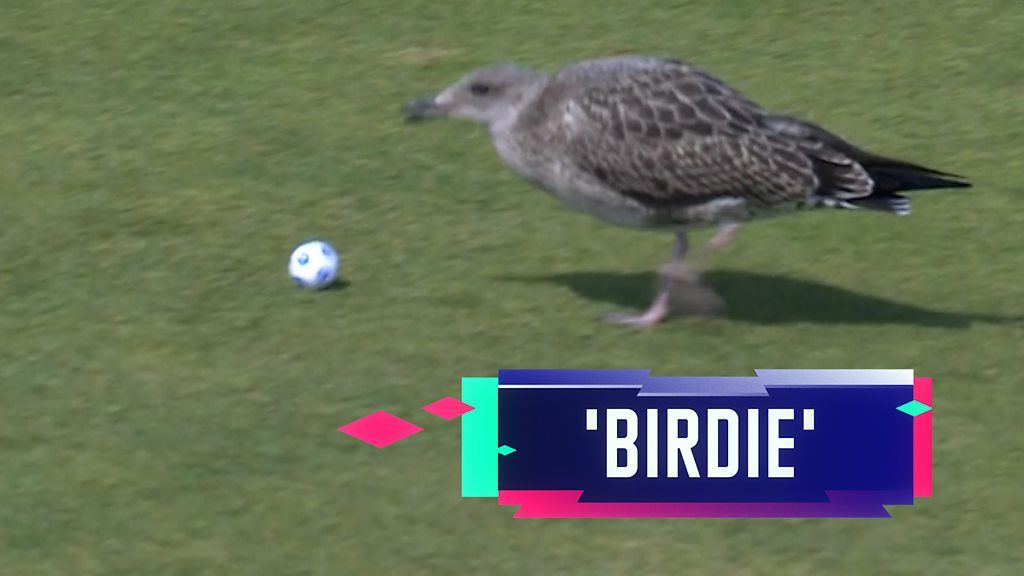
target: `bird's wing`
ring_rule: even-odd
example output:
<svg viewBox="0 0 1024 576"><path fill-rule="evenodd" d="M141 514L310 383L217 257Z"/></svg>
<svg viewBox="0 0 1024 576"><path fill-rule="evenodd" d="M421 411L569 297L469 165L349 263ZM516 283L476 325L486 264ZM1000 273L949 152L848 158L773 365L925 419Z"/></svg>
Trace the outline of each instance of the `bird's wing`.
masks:
<svg viewBox="0 0 1024 576"><path fill-rule="evenodd" d="M743 197L766 206L802 199L819 190L824 174L837 174L831 179L853 188L852 197L870 194L871 181L859 166L822 143L807 139L793 138L764 124L765 113L762 109L714 77L679 62L649 59L631 63L618 63L597 69L570 71L562 81L579 85L571 97L566 98L565 118L574 165L615 190L651 206L683 206L703 203L718 197Z"/></svg>

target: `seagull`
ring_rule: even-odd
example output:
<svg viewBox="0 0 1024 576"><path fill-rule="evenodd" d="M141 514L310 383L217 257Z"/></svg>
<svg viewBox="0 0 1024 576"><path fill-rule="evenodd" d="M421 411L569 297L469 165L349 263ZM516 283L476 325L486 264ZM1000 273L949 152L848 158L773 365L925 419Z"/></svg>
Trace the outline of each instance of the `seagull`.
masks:
<svg viewBox="0 0 1024 576"><path fill-rule="evenodd" d="M742 223L758 218L820 208L881 211L903 216L910 212L910 200L899 192L925 189L970 187L966 178L868 152L811 122L768 111L711 74L683 61L649 56L624 56L578 62L550 75L512 63L500 63L473 71L436 95L411 101L402 109L407 122L438 118L462 119L486 125L497 154L507 166L572 209L618 226L674 232L676 240L672 258L665 270L657 293L647 310L640 315L614 314L608 320L635 327L654 327L670 313L670 294L680 281L698 285L700 266L688 266L688 230L709 227L717 230L697 259L701 262L730 243Z"/></svg>

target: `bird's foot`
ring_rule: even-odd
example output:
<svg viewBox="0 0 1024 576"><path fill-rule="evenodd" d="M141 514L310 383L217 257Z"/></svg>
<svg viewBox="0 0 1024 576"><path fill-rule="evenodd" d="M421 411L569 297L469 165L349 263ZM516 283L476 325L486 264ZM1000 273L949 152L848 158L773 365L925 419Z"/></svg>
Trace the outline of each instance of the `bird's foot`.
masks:
<svg viewBox="0 0 1024 576"><path fill-rule="evenodd" d="M721 314L725 308L724 301L704 281L701 269L690 264L679 262L673 262L661 269L661 273L663 286L670 286L671 290L666 302L667 311L684 316L713 316Z"/></svg>
<svg viewBox="0 0 1024 576"><path fill-rule="evenodd" d="M654 327L662 321L667 314L663 312L659 313L653 313L649 311L643 314L637 315L619 312L608 313L602 316L602 320L612 323L639 329L650 329Z"/></svg>
<svg viewBox="0 0 1024 576"><path fill-rule="evenodd" d="M678 262L674 262L662 270L662 286L648 310L641 314L610 313L603 316L605 321L641 329L650 329L657 325L671 314L678 314L694 316L713 316L721 314L725 308L723 300L709 287L704 283L698 270Z"/></svg>
<svg viewBox="0 0 1024 576"><path fill-rule="evenodd" d="M705 317L719 316L725 312L726 307L723 299L704 283L699 282L685 286L685 289L676 290L672 294L670 305L673 312L679 315Z"/></svg>
<svg viewBox="0 0 1024 576"><path fill-rule="evenodd" d="M666 284L659 292L650 306L647 311L640 315L632 315L620 313L605 314L604 319L610 322L635 328L646 329L652 328L667 316L669 312L669 290L670 286Z"/></svg>

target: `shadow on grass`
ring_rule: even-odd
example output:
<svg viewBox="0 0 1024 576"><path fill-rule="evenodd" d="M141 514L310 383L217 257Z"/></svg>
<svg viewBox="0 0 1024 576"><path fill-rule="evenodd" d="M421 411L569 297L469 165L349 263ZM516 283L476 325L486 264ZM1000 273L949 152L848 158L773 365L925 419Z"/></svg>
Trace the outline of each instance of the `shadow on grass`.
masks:
<svg viewBox="0 0 1024 576"><path fill-rule="evenodd" d="M726 318L760 324L779 324L803 322L827 324L898 324L950 328L965 328L976 322L1006 325L1024 325L1024 317L1015 317L942 311L894 301L808 280L739 271L710 271L704 278L726 302ZM641 310L649 304L656 281L655 275L648 273L577 272L560 274L532 276L507 276L502 279L520 282L553 284L567 287L577 294L590 300L606 302L618 307Z"/></svg>

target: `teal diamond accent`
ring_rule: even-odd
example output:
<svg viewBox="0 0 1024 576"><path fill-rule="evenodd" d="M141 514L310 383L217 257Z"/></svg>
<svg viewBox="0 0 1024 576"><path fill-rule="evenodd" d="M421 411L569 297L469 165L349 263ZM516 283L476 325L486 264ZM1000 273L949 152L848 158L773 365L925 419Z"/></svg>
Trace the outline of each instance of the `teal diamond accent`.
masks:
<svg viewBox="0 0 1024 576"><path fill-rule="evenodd" d="M913 400L897 407L897 409L913 417L919 416L933 409L929 406L916 400Z"/></svg>
<svg viewBox="0 0 1024 576"><path fill-rule="evenodd" d="M497 450L498 453L503 456L507 456L517 451L516 449L507 445L501 445Z"/></svg>

